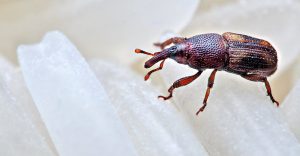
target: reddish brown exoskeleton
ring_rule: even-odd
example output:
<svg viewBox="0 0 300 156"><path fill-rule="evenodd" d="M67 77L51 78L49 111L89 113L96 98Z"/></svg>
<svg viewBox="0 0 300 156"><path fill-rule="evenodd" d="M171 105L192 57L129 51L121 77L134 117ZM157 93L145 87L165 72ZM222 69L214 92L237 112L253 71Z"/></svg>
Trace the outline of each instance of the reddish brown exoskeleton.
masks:
<svg viewBox="0 0 300 156"><path fill-rule="evenodd" d="M149 68L161 60L160 67L150 71L145 77L146 81L154 71L162 70L165 59L170 58L174 59L178 63L187 65L199 71L194 75L182 78L174 82L172 86L168 89L169 95L167 96L158 96L166 100L171 98L174 90L176 88L187 85L200 76L205 69L214 69L208 80L208 84L204 100L203 101L203 106L197 111L197 115L205 109L210 92L210 90L213 86L216 72L222 70L239 75L247 80L254 81L264 82L268 95L274 104L275 102L278 107L279 103L273 98L270 86L267 77L273 74L277 68L277 53L270 43L264 40L240 34L227 32L221 35L213 33L197 35L190 38L183 38L179 37L171 38L162 43L157 43L154 45L161 47L162 51L153 54L139 49L135 49L135 53L141 53L153 56L152 58L145 63L144 67ZM165 49L163 48L173 43L175 45Z"/></svg>

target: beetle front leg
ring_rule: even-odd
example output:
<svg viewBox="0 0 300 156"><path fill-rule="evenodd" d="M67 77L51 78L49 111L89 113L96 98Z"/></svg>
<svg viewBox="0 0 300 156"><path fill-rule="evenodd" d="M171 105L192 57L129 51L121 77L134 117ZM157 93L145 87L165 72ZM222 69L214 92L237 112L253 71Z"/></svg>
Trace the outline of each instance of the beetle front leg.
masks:
<svg viewBox="0 0 300 156"><path fill-rule="evenodd" d="M200 76L203 71L199 71L194 75L185 77L178 80L174 82L172 86L168 89L169 95L165 97L166 96L158 96L158 98L164 98L162 99L167 100L171 98L173 94L173 92L175 88L179 88L179 87L187 85L194 81L194 80Z"/></svg>
<svg viewBox="0 0 300 156"><path fill-rule="evenodd" d="M174 44L181 43L185 41L186 39L187 38L179 37L175 37L171 38L161 43L154 43L154 45L160 47L162 49L163 49L167 46L173 43Z"/></svg>
<svg viewBox="0 0 300 156"><path fill-rule="evenodd" d="M152 70L147 73L144 78L145 81L149 79L151 74L154 72L155 72L162 69L165 61L164 59L160 64L158 68Z"/></svg>
<svg viewBox="0 0 300 156"><path fill-rule="evenodd" d="M270 85L267 79L267 78L264 79L265 87L266 87L268 96L270 96L271 101L277 105L278 108L279 106L279 102L277 102L274 98L272 94Z"/></svg>
<svg viewBox="0 0 300 156"><path fill-rule="evenodd" d="M214 69L210 76L208 80L208 84L204 100L203 101L203 106L197 111L196 115L197 115L201 112L204 111L205 107L206 107L208 98L210 94L210 91L213 86L215 77L217 70L218 69Z"/></svg>

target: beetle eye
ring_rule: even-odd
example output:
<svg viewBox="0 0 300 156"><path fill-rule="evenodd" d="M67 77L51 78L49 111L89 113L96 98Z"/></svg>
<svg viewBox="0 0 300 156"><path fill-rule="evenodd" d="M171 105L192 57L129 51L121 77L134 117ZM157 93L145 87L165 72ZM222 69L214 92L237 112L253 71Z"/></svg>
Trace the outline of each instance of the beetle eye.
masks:
<svg viewBox="0 0 300 156"><path fill-rule="evenodd" d="M176 54L177 50L177 47L175 46L171 46L173 47L170 47L169 51L171 55L172 55Z"/></svg>

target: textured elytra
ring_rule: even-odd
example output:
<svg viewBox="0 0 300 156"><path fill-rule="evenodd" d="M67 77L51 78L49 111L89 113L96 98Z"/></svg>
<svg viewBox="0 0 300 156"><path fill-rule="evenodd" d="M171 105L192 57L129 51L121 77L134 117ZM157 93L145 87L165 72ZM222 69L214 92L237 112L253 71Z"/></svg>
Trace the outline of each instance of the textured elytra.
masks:
<svg viewBox="0 0 300 156"><path fill-rule="evenodd" d="M269 42L264 40L252 37L246 35L231 33L224 33L223 36L227 42L228 47L227 51L229 55L229 62L228 66L226 70L238 74L258 74L265 77L269 76L275 72L277 68L277 55L276 51Z"/></svg>

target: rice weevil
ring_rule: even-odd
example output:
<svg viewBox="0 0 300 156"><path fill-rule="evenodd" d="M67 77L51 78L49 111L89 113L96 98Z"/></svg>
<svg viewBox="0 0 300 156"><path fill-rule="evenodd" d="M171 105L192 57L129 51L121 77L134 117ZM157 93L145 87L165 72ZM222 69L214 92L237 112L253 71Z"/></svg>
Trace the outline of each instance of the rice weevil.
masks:
<svg viewBox="0 0 300 156"><path fill-rule="evenodd" d="M135 49L135 53L142 53L153 57L147 61L144 66L145 68L149 68L161 60L160 66L157 68L147 73L144 80L147 80L153 72L157 71L162 69L166 59L170 58L181 64L184 64L199 71L196 74L182 78L174 82L172 86L168 89L169 95L167 96L157 96L166 100L172 97L174 89L187 85L200 76L205 69L213 69L213 70L208 80L208 84L202 107L197 111L197 115L205 109L211 88L213 87L215 76L217 71L225 71L239 75L244 78L251 81L263 82L267 90L267 93L273 103L279 106L279 104L273 97L270 85L267 79L267 77L271 75L276 71L278 59L277 58L277 52L268 41L241 34L226 32L221 35L214 33L201 34L189 38L177 37L171 38L161 43L155 43L154 45L158 46L163 50L154 54L139 49ZM173 43L173 46L166 48L165 47Z"/></svg>

